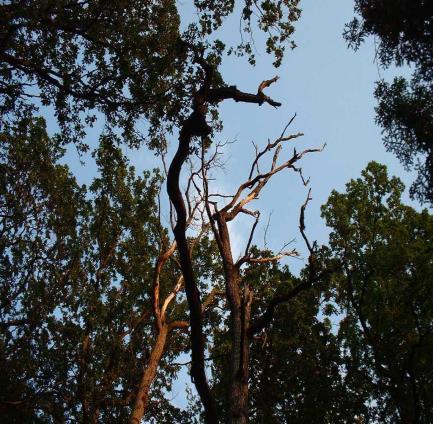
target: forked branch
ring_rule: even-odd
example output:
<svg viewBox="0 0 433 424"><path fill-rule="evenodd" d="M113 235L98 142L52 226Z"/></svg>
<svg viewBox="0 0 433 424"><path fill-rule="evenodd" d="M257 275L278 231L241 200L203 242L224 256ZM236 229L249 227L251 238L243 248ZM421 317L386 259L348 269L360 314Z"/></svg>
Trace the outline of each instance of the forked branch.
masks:
<svg viewBox="0 0 433 424"><path fill-rule="evenodd" d="M316 242L310 243L305 232L305 210L311 198L311 189L309 189L307 197L305 201L301 206L299 222L300 222L299 229L306 244L309 252L309 256L308 260L309 264L309 271L307 279L296 286L286 294L274 296L269 303L265 311L250 327L248 331L249 337L251 338L268 326L273 319L276 307L281 304L288 302L294 298L300 293L314 286L318 282L322 281L326 275L327 275L335 270L327 269L317 274L314 264L314 259L316 246Z"/></svg>

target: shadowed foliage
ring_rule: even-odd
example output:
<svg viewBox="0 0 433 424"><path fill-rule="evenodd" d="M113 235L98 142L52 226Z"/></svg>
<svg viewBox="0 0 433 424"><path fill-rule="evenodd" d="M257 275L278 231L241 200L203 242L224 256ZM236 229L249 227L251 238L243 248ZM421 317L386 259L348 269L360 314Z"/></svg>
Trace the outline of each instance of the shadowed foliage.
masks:
<svg viewBox="0 0 433 424"><path fill-rule="evenodd" d="M427 203L433 203L433 32L433 5L430 1L418 0L355 0L355 10L358 15L351 23L346 26L345 37L349 45L357 49L367 36L373 36L376 44L376 59L381 67L387 68L393 64L400 67L408 65L412 78L396 77L392 83L382 80L378 82L374 94L379 103L376 109L377 121L383 129L385 148L395 154L406 168L417 170L418 176L411 188L412 197Z"/></svg>
<svg viewBox="0 0 433 424"><path fill-rule="evenodd" d="M404 187L399 179L388 177L385 166L371 162L363 172L361 178L349 182L345 193L333 192L323 209L323 215L331 229L329 253L342 264L341 272L335 274L332 281L332 298L343 315L338 336L341 342L342 356L347 371L346 382L349 390L369 399L368 415L364 418L378 422L427 423L431 421L433 400L433 374L430 360L433 349L433 304L431 295L433 264L433 218L426 210L419 212L401 203L400 197Z"/></svg>

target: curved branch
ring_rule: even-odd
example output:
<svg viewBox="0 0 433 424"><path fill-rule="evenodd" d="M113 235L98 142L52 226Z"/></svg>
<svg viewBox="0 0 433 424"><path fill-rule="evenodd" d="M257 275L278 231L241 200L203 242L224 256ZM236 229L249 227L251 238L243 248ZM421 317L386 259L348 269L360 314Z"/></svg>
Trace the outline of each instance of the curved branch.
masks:
<svg viewBox="0 0 433 424"><path fill-rule="evenodd" d="M185 203L180 187L180 174L183 166L190 152L190 145L192 138L197 137L206 138L212 131L206 120L207 104L215 104L227 99L244 102L260 104L265 102L275 107L282 105L263 94L263 89L273 83L276 79L265 81L260 85L257 94L243 93L234 86L228 87L211 88L214 73L212 67L203 57L203 53L193 49L194 55L194 61L202 67L205 73L201 89L194 95L192 105L193 110L189 117L184 121L179 134L179 145L168 171L167 180L167 191L177 215L177 221L173 230L178 248L181 267L185 283L185 290L190 312L191 339L191 354L192 360L191 375L203 404L206 422L213 424L218 422L215 404L207 380L205 370L205 342L202 321L202 306L193 268L191 256L186 235L187 225L187 211Z"/></svg>
<svg viewBox="0 0 433 424"><path fill-rule="evenodd" d="M160 275L165 264L168 260L173 254L176 248L176 242L174 242L170 245L169 249L159 255L155 267L153 285L153 309L156 325L158 332L161 330L162 324L162 316L160 308L160 302L159 298L160 292Z"/></svg>
<svg viewBox="0 0 433 424"><path fill-rule="evenodd" d="M203 105L195 104L195 108L191 115L185 121L180 132L178 149L169 168L167 179L167 192L177 214L177 221L173 231L177 243L181 268L185 283L185 290L190 312L191 339L191 354L192 358L191 375L203 404L207 423L216 424L218 421L214 401L206 378L204 357L205 343L203 331L200 293L197 286L194 274L190 252L186 235L187 225L187 213L185 203L180 188L180 174L182 167L188 156L190 144L192 137L208 134L210 130L205 118Z"/></svg>
<svg viewBox="0 0 433 424"><path fill-rule="evenodd" d="M161 321L164 323L166 319L166 312L167 308L171 302L176 296L179 291L182 287L183 283L183 275L178 278L178 279L177 283L170 294L167 296L165 300L161 309Z"/></svg>

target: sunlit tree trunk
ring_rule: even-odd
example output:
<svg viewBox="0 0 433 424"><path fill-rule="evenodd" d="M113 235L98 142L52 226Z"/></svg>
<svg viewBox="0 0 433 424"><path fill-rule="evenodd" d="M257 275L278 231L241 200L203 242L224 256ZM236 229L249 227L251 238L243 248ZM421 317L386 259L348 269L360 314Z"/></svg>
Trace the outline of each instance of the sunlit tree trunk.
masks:
<svg viewBox="0 0 433 424"><path fill-rule="evenodd" d="M142 376L130 420L130 424L139 424L147 407L149 399L150 388L156 376L158 366L165 349L168 332L168 325L164 323L159 332L155 344L151 352L149 360Z"/></svg>

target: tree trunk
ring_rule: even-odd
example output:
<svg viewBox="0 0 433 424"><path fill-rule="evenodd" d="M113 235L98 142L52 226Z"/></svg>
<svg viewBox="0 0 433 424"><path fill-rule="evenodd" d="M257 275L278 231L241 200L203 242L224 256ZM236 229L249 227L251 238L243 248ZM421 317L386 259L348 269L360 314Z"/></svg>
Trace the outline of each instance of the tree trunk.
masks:
<svg viewBox="0 0 433 424"><path fill-rule="evenodd" d="M203 105L199 106L195 105L192 114L184 121L179 137L179 146L169 168L167 178L167 191L177 215L177 222L173 230L179 253L179 259L185 284L185 291L188 303L190 316L191 364L191 376L204 407L205 419L206 424L218 424L217 410L207 379L205 369L205 340L203 332L202 315L200 295L196 282L186 234L187 211L179 183L181 170L189 154L191 138L196 137L201 137L209 135L210 129L206 122L205 110Z"/></svg>
<svg viewBox="0 0 433 424"><path fill-rule="evenodd" d="M237 310L232 315L232 344L231 367L231 384L229 396L229 424L244 424L248 423L248 388L249 366L249 340L247 332L250 320L251 302L252 293L246 285L242 294L242 300ZM242 288L238 287L239 291Z"/></svg>
<svg viewBox="0 0 433 424"><path fill-rule="evenodd" d="M139 424L143 416L147 406L149 398L149 393L151 385L155 378L159 362L164 352L168 333L168 325L164 323L159 331L156 342L153 348L147 365L142 377L137 394L130 420L130 424Z"/></svg>
<svg viewBox="0 0 433 424"><path fill-rule="evenodd" d="M239 269L234 263L231 249L230 236L226 220L224 214L219 214L217 218L218 228L218 240L219 248L223 261L226 289L226 294L230 309L230 317L231 347L229 401L228 422L231 424L246 424L248 421L248 375L249 353L249 344L248 329L250 321L251 299L252 293L247 284L242 285Z"/></svg>

